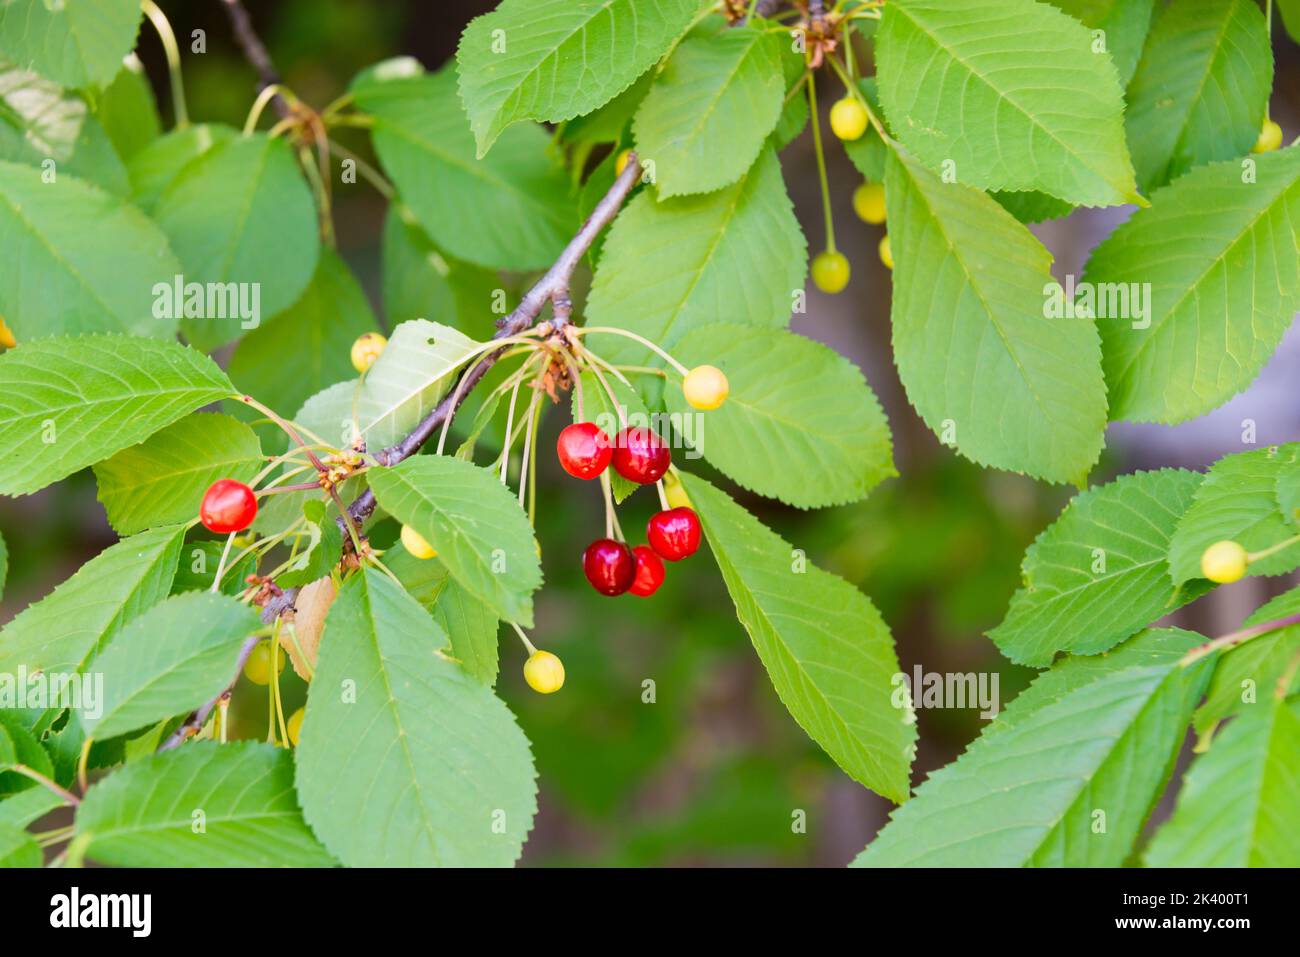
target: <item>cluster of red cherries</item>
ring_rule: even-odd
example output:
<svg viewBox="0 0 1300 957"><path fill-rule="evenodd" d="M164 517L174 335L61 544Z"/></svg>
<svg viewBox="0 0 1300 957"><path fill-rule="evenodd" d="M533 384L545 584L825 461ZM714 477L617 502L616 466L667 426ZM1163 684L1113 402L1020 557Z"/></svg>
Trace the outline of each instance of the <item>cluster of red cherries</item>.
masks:
<svg viewBox="0 0 1300 957"><path fill-rule="evenodd" d="M646 538L649 544L632 547L610 538L600 538L590 544L583 554L583 571L590 584L603 595L614 596L629 592L640 597L648 597L658 590L665 578L664 560L676 562L696 553L701 539L701 525L695 512L686 506L659 511L649 519ZM671 452L657 433L646 427L628 427L621 430L612 442L605 431L592 422L572 424L563 429L557 440L557 453L561 466L572 476L586 480L596 479L612 464L615 471L629 481L644 485L658 482L671 466Z"/></svg>

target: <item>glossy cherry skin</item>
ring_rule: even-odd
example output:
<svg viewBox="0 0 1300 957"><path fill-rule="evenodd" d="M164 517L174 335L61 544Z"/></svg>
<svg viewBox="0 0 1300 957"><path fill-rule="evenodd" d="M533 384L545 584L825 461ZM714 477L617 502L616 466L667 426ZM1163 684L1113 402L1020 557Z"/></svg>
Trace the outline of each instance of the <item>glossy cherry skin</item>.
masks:
<svg viewBox="0 0 1300 957"><path fill-rule="evenodd" d="M609 465L613 452L609 437L601 428L592 422L571 424L562 430L557 440L557 454L561 465L568 474L584 480L596 479Z"/></svg>
<svg viewBox="0 0 1300 957"><path fill-rule="evenodd" d="M626 479L641 484L654 483L666 472L671 463L671 452L659 435L647 427L628 427L618 433L613 451L612 460L615 470Z"/></svg>
<svg viewBox="0 0 1300 957"><path fill-rule="evenodd" d="M638 545L633 548L636 564L635 580L629 590L631 594L641 597L647 597L654 594L663 583L665 576L665 570L661 559L648 545Z"/></svg>
<svg viewBox="0 0 1300 957"><path fill-rule="evenodd" d="M252 524L258 509L256 496L248 485L232 479L221 479L211 485L203 497L200 509L200 518L203 525L211 531L222 534L242 531Z"/></svg>
<svg viewBox="0 0 1300 957"><path fill-rule="evenodd" d="M634 583L637 572L637 561L631 549L625 544L609 539L598 539L587 548L583 556L583 567L586 578L597 591L606 596L617 596L627 591Z"/></svg>
<svg viewBox="0 0 1300 957"><path fill-rule="evenodd" d="M647 538L650 545L659 556L669 561L677 561L690 556L698 550L701 538L701 525L695 512L691 508L679 507L656 513L650 518L647 528Z"/></svg>

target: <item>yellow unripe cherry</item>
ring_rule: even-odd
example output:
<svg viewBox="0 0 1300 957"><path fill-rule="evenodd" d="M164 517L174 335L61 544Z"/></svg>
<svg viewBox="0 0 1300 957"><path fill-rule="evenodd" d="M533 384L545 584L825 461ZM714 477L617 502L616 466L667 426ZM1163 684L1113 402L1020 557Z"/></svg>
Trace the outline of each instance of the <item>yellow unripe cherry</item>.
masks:
<svg viewBox="0 0 1300 957"><path fill-rule="evenodd" d="M616 177L621 176L626 168L632 153L632 149L623 149L617 156L615 162L615 173Z"/></svg>
<svg viewBox="0 0 1300 957"><path fill-rule="evenodd" d="M814 284L822 291L829 294L834 294L843 290L849 281L850 273L849 264L845 256L837 251L824 251L813 258L811 269L811 273Z"/></svg>
<svg viewBox="0 0 1300 957"><path fill-rule="evenodd" d="M891 271L894 267L894 262L891 249L889 237L887 233L880 241L878 249L880 260Z"/></svg>
<svg viewBox="0 0 1300 957"><path fill-rule="evenodd" d="M1247 551L1237 542L1228 540L1215 543L1207 548L1201 557L1201 568L1204 577L1216 583L1232 583L1244 577L1249 561Z"/></svg>
<svg viewBox="0 0 1300 957"><path fill-rule="evenodd" d="M304 709L300 707L288 718L286 728L289 739L292 745L296 747L299 743L301 728L305 714Z"/></svg>
<svg viewBox="0 0 1300 957"><path fill-rule="evenodd" d="M14 348L17 344L15 337L2 318L0 318L0 348L7 349Z"/></svg>
<svg viewBox="0 0 1300 957"><path fill-rule="evenodd" d="M670 471L663 476L665 495L669 509L684 508L692 508L692 503L682 484L675 474Z"/></svg>
<svg viewBox="0 0 1300 957"><path fill-rule="evenodd" d="M352 365L360 373L364 373L372 366L384 349L387 343L386 337L379 333L369 332L358 337L353 344L350 356Z"/></svg>
<svg viewBox="0 0 1300 957"><path fill-rule="evenodd" d="M542 650L536 650L528 658L523 669L526 682L535 691L542 694L550 694L559 690L564 685L565 673L563 663L555 654Z"/></svg>
<svg viewBox="0 0 1300 957"><path fill-rule="evenodd" d="M256 645L246 662L243 671L248 680L255 684L265 686L270 683L272 676L272 668L273 650L269 641L262 641ZM285 654L276 654L275 659L275 675L283 671L285 664Z"/></svg>
<svg viewBox="0 0 1300 957"><path fill-rule="evenodd" d="M1266 119L1262 127L1256 143L1252 148L1252 152L1261 153L1272 151L1277 149L1281 146L1283 138L1283 132L1279 124L1270 119Z"/></svg>
<svg viewBox="0 0 1300 957"><path fill-rule="evenodd" d="M885 193L883 186L877 183L863 183L857 187L853 195L853 203L854 209L859 218L869 224L878 225L884 223L886 218Z"/></svg>
<svg viewBox="0 0 1300 957"><path fill-rule="evenodd" d="M683 381L683 390L686 400L693 408L701 410L712 410L722 406L729 393L729 385L726 375L719 369L711 365L702 365L689 370Z"/></svg>
<svg viewBox="0 0 1300 957"><path fill-rule="evenodd" d="M402 546L414 557L422 560L434 558L437 554L436 550L430 545L426 539L410 526L404 524L401 529L400 538Z"/></svg>
<svg viewBox="0 0 1300 957"><path fill-rule="evenodd" d="M850 96L846 96L833 104L830 111L830 124L833 132L840 140L851 141L859 139L867 129L869 120L867 112L859 102Z"/></svg>

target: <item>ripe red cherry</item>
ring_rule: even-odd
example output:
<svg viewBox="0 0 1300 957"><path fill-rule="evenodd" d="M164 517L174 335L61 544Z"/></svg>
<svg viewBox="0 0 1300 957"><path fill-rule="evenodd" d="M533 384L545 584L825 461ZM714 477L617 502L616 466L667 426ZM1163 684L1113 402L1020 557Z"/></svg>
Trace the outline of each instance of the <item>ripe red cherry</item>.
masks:
<svg viewBox="0 0 1300 957"><path fill-rule="evenodd" d="M654 483L666 472L671 463L671 452L660 436L650 429L643 427L630 427L618 432L612 458L614 469L626 479L641 484Z"/></svg>
<svg viewBox="0 0 1300 957"><path fill-rule="evenodd" d="M629 590L632 594L641 597L647 597L655 593L662 584L665 577L665 569L659 556L647 545L638 545L632 549L636 562L635 580Z"/></svg>
<svg viewBox="0 0 1300 957"><path fill-rule="evenodd" d="M593 422L571 424L562 430L557 441L557 453L561 466L572 476L586 480L597 478L608 467L612 454L610 439L604 431Z"/></svg>
<svg viewBox="0 0 1300 957"><path fill-rule="evenodd" d="M601 594L612 597L624 593L632 586L637 574L637 561L631 549L625 544L609 539L598 539L587 548L583 556L584 573L591 584Z"/></svg>
<svg viewBox="0 0 1300 957"><path fill-rule="evenodd" d="M678 561L697 552L701 538L701 525L694 510L684 506L656 513L650 518L647 528L647 538L650 545L659 556L670 561Z"/></svg>
<svg viewBox="0 0 1300 957"><path fill-rule="evenodd" d="M231 479L221 479L211 485L201 501L200 518L203 525L214 533L224 534L242 531L252 524L258 509L257 499L252 489L244 483Z"/></svg>

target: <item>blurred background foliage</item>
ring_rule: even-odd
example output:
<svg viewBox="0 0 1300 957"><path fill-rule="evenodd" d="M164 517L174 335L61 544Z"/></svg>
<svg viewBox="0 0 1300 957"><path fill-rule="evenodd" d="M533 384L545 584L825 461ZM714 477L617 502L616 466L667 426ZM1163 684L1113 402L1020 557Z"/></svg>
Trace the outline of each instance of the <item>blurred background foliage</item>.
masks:
<svg viewBox="0 0 1300 957"><path fill-rule="evenodd" d="M670 566L667 583L652 600L602 598L589 589L578 570L581 550L602 529L598 491L564 476L554 461L543 455L538 529L546 583L538 604L535 640L566 662L567 684L556 696L535 696L522 681L523 650L511 632L503 629L499 689L533 743L540 779L540 813L523 858L526 865L845 864L884 822L891 805L848 779L800 730L777 701L706 550L682 566ZM942 448L910 409L892 366L889 344L889 277L874 255L881 232L854 219L849 198L860 178L834 142L827 150L839 244L853 263L853 281L838 298L810 292L807 314L794 317L794 329L833 346L860 363L890 416L900 474L857 505L807 514L742 495L742 502L819 565L856 583L878 606L894 632L904 672L998 672L1004 705L1033 677L1001 657L983 633L999 622L1017 585L1022 553L1073 492L978 468ZM340 95L357 71L383 58L410 54L432 70L448 60L467 21L495 5L486 1L253 0L246 4L288 87L318 109ZM1255 419L1261 444L1300 438L1300 403L1295 402L1300 342L1294 331L1257 385L1211 417L1176 428L1113 428L1095 482L1138 467L1204 464L1241 447L1241 421ZM87 471L28 500L0 500L0 522L11 551L10 581L0 612L2 624L114 540ZM220 0L159 0L181 42L190 116L241 126L255 94L255 72L237 53ZM388 328L410 317L383 314L380 247L386 204L365 182L340 186L336 169L334 196L338 246ZM912 781L953 759L984 726L977 709L919 711L920 744ZM1057 276L1079 271L1088 250L1128 212L1080 210L1071 218L1034 228L1057 257ZM1284 582L1248 579L1178 613L1177 623L1212 633L1229 629ZM785 177L814 253L823 242L813 151L807 131L782 154ZM1295 46L1276 29L1277 76L1272 111L1291 139L1297 131L1300 77ZM265 736L267 690L241 679L232 711L236 736ZM167 128L172 124L165 64L156 35L145 25L139 46ZM647 491L624 506L623 524L637 528L655 505ZM306 686L287 668L282 691L289 712L304 702ZM461 327L485 339L495 318L486 301ZM342 142L373 161L365 133L343 129ZM371 538L382 547L397 537L393 522L377 524ZM506 276L496 283L516 297L528 277ZM561 405L543 428L552 438L568 417ZM189 53L194 30L205 30L206 53Z"/></svg>

